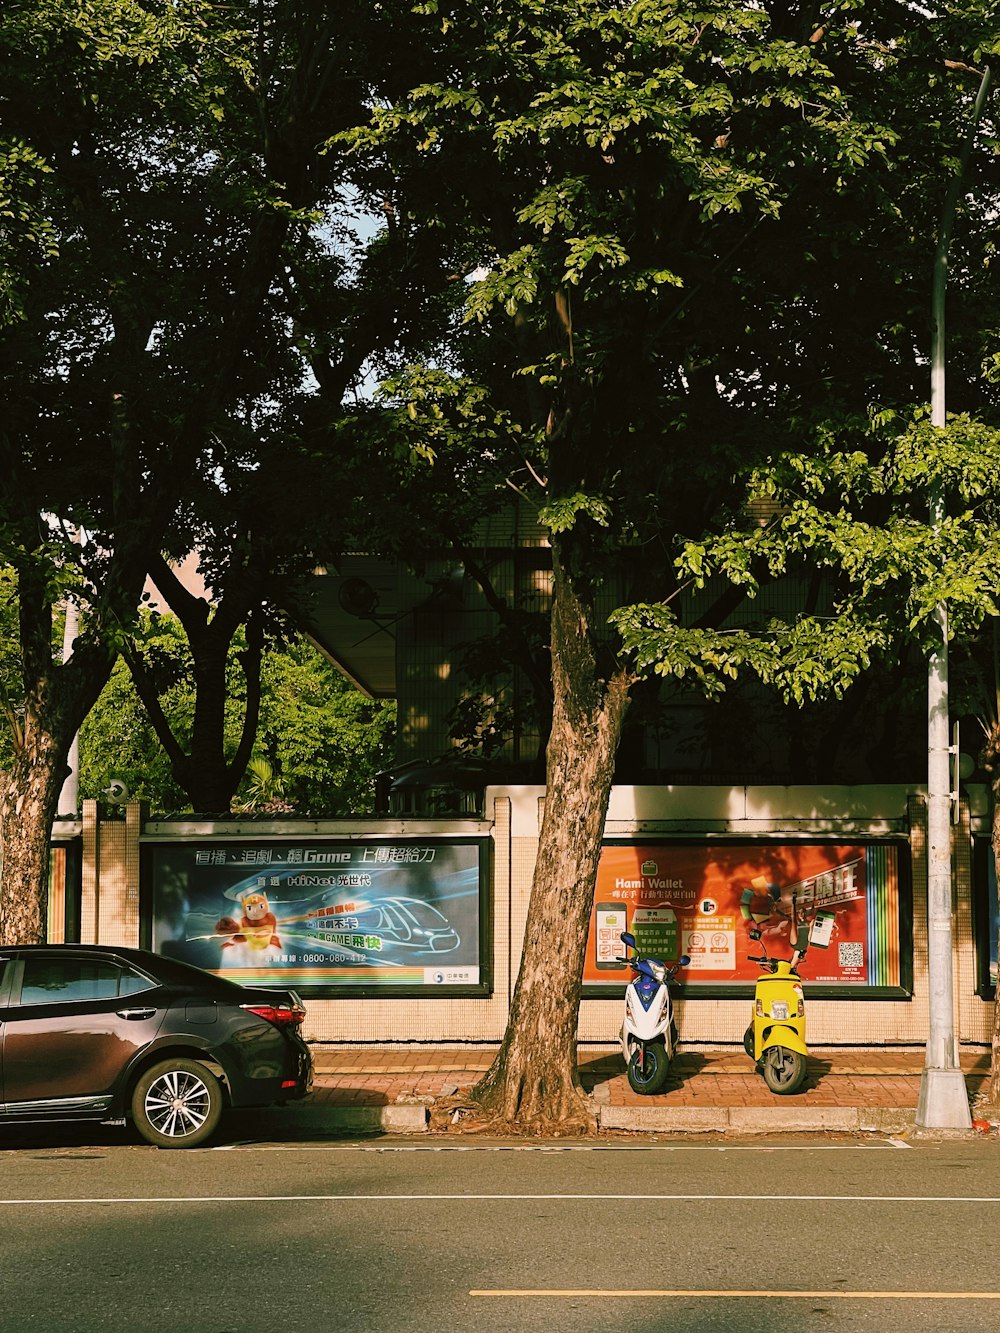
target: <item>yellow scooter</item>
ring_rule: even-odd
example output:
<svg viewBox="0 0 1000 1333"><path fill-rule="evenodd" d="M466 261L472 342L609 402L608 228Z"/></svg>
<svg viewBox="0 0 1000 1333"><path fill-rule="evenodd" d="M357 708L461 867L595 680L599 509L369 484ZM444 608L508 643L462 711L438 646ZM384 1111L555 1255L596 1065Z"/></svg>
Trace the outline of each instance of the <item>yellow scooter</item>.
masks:
<svg viewBox="0 0 1000 1333"><path fill-rule="evenodd" d="M763 957L749 956L749 961L760 964L763 970L756 980L753 1019L744 1036L745 1049L773 1093L785 1095L795 1093L800 1089L807 1072L807 1049L805 1037L805 1014L803 990L797 968L808 949L810 928L805 923L798 925L795 949L791 960L768 958L765 944ZM750 939L761 940L761 930L754 928L749 931Z"/></svg>

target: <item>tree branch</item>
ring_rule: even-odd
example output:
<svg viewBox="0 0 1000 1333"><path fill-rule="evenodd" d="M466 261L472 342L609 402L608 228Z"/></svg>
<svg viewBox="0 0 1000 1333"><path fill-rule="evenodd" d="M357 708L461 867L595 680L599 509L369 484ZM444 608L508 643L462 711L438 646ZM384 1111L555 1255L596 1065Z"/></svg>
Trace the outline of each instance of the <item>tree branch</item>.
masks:
<svg viewBox="0 0 1000 1333"><path fill-rule="evenodd" d="M172 731L163 709L151 674L131 644L122 652L137 692L146 710L154 730L169 759L173 771L179 782L186 788L182 775L187 761L187 757Z"/></svg>

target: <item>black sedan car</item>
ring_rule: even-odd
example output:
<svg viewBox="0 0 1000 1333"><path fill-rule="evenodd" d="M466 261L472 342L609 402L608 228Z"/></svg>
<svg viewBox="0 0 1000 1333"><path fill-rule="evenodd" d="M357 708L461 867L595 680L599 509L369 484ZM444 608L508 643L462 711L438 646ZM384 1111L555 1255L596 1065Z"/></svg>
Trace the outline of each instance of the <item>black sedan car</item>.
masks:
<svg viewBox="0 0 1000 1333"><path fill-rule="evenodd" d="M130 1118L146 1141L164 1148L194 1147L215 1131L224 1108L277 1105L307 1095L312 1083L311 1056L299 1030L306 1011L294 991L241 986L186 964L139 949L68 944L0 947L0 1124L88 1119L118 1125Z"/></svg>

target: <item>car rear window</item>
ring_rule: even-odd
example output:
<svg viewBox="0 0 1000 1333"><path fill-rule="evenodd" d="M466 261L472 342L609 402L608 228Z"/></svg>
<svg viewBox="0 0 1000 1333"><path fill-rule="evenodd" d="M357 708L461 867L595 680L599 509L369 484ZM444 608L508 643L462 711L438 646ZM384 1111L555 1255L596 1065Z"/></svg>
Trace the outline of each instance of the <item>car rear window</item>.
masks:
<svg viewBox="0 0 1000 1333"><path fill-rule="evenodd" d="M146 990L155 988L156 984L146 976L127 967L122 967L120 975L120 981L118 994L121 996L130 995Z"/></svg>
<svg viewBox="0 0 1000 1333"><path fill-rule="evenodd" d="M113 963L97 959L37 957L26 957L24 964L20 1001L22 1005L113 999L118 996L121 969Z"/></svg>
<svg viewBox="0 0 1000 1333"><path fill-rule="evenodd" d="M179 960L159 954L150 964L150 968L155 974L159 982L169 985L187 988L195 988L199 991L235 999L243 989L239 984Z"/></svg>

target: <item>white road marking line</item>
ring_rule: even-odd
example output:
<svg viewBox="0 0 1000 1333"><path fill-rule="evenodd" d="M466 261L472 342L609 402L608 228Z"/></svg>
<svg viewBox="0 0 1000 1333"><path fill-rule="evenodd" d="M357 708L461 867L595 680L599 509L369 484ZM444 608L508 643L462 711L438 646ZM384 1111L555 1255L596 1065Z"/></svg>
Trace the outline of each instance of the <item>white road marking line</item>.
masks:
<svg viewBox="0 0 1000 1333"><path fill-rule="evenodd" d="M867 1144L721 1145L701 1144L584 1144L555 1146L530 1144L383 1144L261 1143L250 1140L213 1147L207 1151L218 1152L256 1150L261 1151L303 1152L308 1151L389 1153L424 1152L538 1152L549 1153L572 1152L707 1152L722 1153L745 1152L767 1153L788 1152L865 1152L910 1149L912 1145L896 1140Z"/></svg>
<svg viewBox="0 0 1000 1333"><path fill-rule="evenodd" d="M881 1196L825 1194L757 1194L629 1193L613 1194L599 1193L448 1194L440 1193L398 1194L348 1194L221 1196L150 1196L0 1199L0 1206L125 1205L221 1203L393 1202L509 1202L532 1201L580 1202L608 1201L635 1202L748 1202L756 1205L775 1202L825 1202L961 1204L1000 1204L1000 1196Z"/></svg>
<svg viewBox="0 0 1000 1333"><path fill-rule="evenodd" d="M529 1289L475 1290L469 1292L470 1297L559 1297L566 1298L607 1297L626 1298L649 1297L698 1298L772 1298L845 1300L1000 1300L1000 1292L916 1291L818 1291L772 1289L768 1290L688 1289L567 1289L535 1290Z"/></svg>

